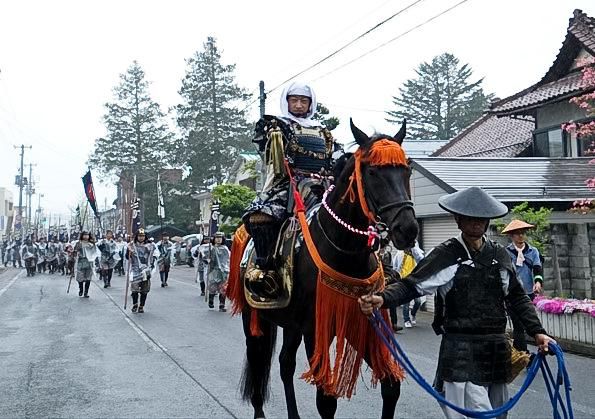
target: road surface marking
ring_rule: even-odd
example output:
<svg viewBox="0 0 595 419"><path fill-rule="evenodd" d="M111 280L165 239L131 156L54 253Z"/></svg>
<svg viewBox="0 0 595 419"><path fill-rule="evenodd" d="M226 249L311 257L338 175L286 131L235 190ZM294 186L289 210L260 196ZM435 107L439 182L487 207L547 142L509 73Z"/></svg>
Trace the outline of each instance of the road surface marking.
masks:
<svg viewBox="0 0 595 419"><path fill-rule="evenodd" d="M167 352L167 348L154 339L150 337L144 330L131 319L128 315L116 302L111 296L100 287L100 285L94 282L97 287L120 311L124 317L126 321L132 328L147 344L150 348L157 352Z"/></svg>
<svg viewBox="0 0 595 419"><path fill-rule="evenodd" d="M7 291L9 287L11 287L21 275L24 272L22 271L21 271L6 285L1 289L0 290L0 296L1 296Z"/></svg>

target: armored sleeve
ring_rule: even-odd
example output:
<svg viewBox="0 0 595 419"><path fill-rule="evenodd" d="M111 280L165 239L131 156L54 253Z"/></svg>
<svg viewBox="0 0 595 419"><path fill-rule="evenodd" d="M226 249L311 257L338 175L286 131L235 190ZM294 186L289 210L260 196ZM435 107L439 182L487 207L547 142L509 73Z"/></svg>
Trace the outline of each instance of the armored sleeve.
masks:
<svg viewBox="0 0 595 419"><path fill-rule="evenodd" d="M384 307L390 307L402 305L420 296L432 294L440 289L444 289L445 293L451 284L458 265L455 252L457 244L456 240L450 240L438 246L423 259L421 260L411 273L404 279L388 286L380 295L384 298Z"/></svg>

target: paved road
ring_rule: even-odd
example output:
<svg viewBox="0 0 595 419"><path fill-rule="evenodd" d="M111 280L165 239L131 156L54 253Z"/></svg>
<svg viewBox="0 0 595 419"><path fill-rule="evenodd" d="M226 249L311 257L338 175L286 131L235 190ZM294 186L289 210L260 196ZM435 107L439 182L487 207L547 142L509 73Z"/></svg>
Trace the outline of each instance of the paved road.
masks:
<svg viewBox="0 0 595 419"><path fill-rule="evenodd" d="M190 268L177 266L171 274L170 287L163 289L154 285L147 302L146 313L133 315L122 311L124 280L116 276L106 293L95 280L88 299L79 298L76 291L66 294L67 280L62 276L39 275L28 279L22 271L11 269L0 275L0 417L252 417L252 409L238 397L238 383L243 362L244 340L239 319L208 309L201 299ZM439 340L432 332L428 324L430 317L422 313L418 318L419 326L397 335L414 363L429 381L433 377ZM574 402L576 417L595 417L591 377L595 376L595 360L568 354L567 360L574 386ZM403 384L402 395L397 408L397 417L409 418L443 417L437 404L408 378ZM338 417L379 417L381 401L379 389L369 389L369 375L364 372L364 379L359 382L357 395L350 401L339 401ZM539 377L510 417L525 418L551 418L548 399ZM272 376L272 398L266 406L268 417L286 417L282 387L276 362ZM298 403L302 417L317 417L312 387L296 379ZM306 360L302 349L299 353L298 372L305 370Z"/></svg>

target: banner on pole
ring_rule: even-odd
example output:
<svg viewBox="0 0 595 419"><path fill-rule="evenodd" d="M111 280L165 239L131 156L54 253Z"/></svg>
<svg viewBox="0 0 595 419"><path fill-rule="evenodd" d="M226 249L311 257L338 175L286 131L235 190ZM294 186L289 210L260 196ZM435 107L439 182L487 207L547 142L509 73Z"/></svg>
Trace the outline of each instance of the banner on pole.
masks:
<svg viewBox="0 0 595 419"><path fill-rule="evenodd" d="M88 172L84 175L82 179L84 187L86 197L94 213L95 217L98 217L97 205L91 173L89 169Z"/></svg>
<svg viewBox="0 0 595 419"><path fill-rule="evenodd" d="M157 186L158 208L158 217L162 220L166 219L165 218L165 210L164 201L160 180L160 176L158 172L157 177Z"/></svg>

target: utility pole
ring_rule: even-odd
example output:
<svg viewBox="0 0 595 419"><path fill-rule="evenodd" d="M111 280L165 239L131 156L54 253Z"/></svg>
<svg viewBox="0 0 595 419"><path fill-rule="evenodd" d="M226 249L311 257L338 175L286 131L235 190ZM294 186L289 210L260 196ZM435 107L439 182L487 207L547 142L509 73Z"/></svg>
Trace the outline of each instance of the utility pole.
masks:
<svg viewBox="0 0 595 419"><path fill-rule="evenodd" d="M29 168L28 189L27 187L28 203L27 209L28 211L27 218L27 222L28 230L31 230L32 224L31 219L32 221L32 195L35 194L35 190L33 188L34 184L33 182L32 171L32 167L37 165L35 164L30 163L29 165L28 163Z"/></svg>
<svg viewBox="0 0 595 419"><path fill-rule="evenodd" d="M264 81L261 80L259 83L259 103L260 117L263 118L265 114L266 97ZM260 183L256 189L263 190L266 178L266 155L263 153L259 153L261 158Z"/></svg>
<svg viewBox="0 0 595 419"><path fill-rule="evenodd" d="M18 223L14 223L18 228L21 237L19 238L23 239L22 234L22 217L23 213L22 209L23 199L24 175L24 152L25 148L31 149L31 146L26 146L22 144L21 146L14 146L15 149L21 148L20 161L20 169L19 174L17 177L17 182L16 182L19 187L19 196L18 219Z"/></svg>
<svg viewBox="0 0 595 419"><path fill-rule="evenodd" d="M259 83L259 98L260 118L264 117L265 113L266 97L266 95L264 87L264 81L261 80Z"/></svg>

